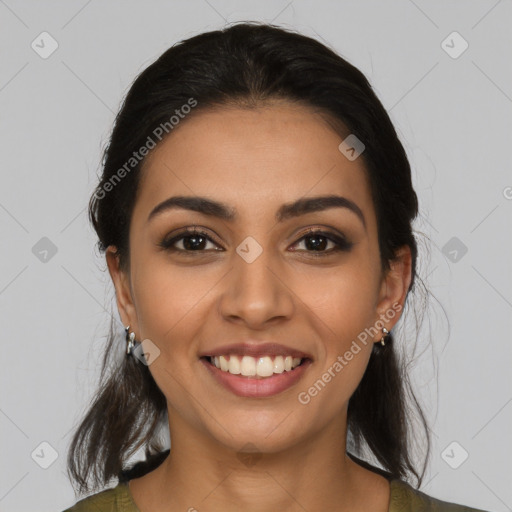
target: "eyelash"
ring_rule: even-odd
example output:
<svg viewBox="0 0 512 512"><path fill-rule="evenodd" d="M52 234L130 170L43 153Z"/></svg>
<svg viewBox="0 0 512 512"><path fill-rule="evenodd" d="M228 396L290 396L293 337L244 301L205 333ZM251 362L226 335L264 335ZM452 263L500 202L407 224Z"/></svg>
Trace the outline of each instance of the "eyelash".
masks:
<svg viewBox="0 0 512 512"><path fill-rule="evenodd" d="M348 252L352 248L353 244L344 238L332 233L317 229L311 228L298 239L294 245L302 241L307 238L311 238L315 236L320 236L335 244L335 248L325 251L311 251L305 250L301 252L311 253L315 257L324 257L342 251ZM205 232L196 228L187 228L177 235L169 239L164 239L157 244L164 249L173 252L180 252L190 257L195 253L204 253L204 250L198 250L194 251L176 248L172 245L181 240L198 235L217 245L219 245Z"/></svg>

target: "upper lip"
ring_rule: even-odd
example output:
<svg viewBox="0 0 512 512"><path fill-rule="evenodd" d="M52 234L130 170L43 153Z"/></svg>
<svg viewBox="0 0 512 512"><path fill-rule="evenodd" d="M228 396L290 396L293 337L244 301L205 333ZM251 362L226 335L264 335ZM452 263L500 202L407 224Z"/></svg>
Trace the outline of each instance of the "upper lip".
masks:
<svg viewBox="0 0 512 512"><path fill-rule="evenodd" d="M204 351L198 355L202 357L228 355L250 356L255 357L272 356L290 356L305 359L312 359L311 355L302 351L276 343L266 342L252 342L248 341L243 343L229 344L216 347L210 350Z"/></svg>

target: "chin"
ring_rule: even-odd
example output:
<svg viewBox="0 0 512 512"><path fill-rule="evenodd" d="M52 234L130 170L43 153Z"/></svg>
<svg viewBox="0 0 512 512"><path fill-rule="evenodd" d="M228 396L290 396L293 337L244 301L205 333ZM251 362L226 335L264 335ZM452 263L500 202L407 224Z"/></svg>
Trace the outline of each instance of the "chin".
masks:
<svg viewBox="0 0 512 512"><path fill-rule="evenodd" d="M307 433L301 433L299 424L292 420L290 413L277 412L274 414L267 412L263 414L257 412L253 414L245 413L234 422L222 423L222 427L217 424L211 425L210 436L229 449L240 452L277 453L294 447ZM305 422L301 422L303 429Z"/></svg>

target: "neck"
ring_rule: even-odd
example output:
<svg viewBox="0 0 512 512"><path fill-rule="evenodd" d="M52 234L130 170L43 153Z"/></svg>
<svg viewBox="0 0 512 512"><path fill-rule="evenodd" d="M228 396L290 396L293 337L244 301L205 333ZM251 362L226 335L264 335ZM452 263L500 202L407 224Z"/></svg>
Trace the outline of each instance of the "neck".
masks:
<svg viewBox="0 0 512 512"><path fill-rule="evenodd" d="M170 426L172 445L170 453L158 468L149 474L151 481L147 488L151 490L136 503L144 510L193 510L261 512L275 509L285 512L312 510L360 511L371 509L386 512L389 498L389 483L382 477L374 474L352 461L346 453L345 419L341 418L324 429L286 449L273 453L251 452L251 447L246 447L243 453L225 447L199 432L180 422L178 415L174 415Z"/></svg>

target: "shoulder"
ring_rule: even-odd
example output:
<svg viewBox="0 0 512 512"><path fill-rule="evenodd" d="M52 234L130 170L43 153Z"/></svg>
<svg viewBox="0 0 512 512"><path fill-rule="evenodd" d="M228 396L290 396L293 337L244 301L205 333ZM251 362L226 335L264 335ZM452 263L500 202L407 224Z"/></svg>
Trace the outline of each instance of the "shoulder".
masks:
<svg viewBox="0 0 512 512"><path fill-rule="evenodd" d="M73 506L62 512L139 512L139 511L132 499L128 489L127 484L123 482L118 484L116 487L102 491L87 497L79 501Z"/></svg>
<svg viewBox="0 0 512 512"><path fill-rule="evenodd" d="M116 487L102 491L87 497L79 501L73 506L62 512L140 512L135 503L131 494L128 484L129 480L140 477L151 471L160 465L163 460L169 455L171 449L166 450L152 454L146 453L147 460L138 462L133 466L127 469L120 471L118 478L119 483Z"/></svg>
<svg viewBox="0 0 512 512"><path fill-rule="evenodd" d="M397 479L393 479L390 483L391 487L391 492L389 512L408 512L412 510L419 512L487 512L480 509L473 508L463 505L439 500L429 496L413 487L405 481Z"/></svg>

